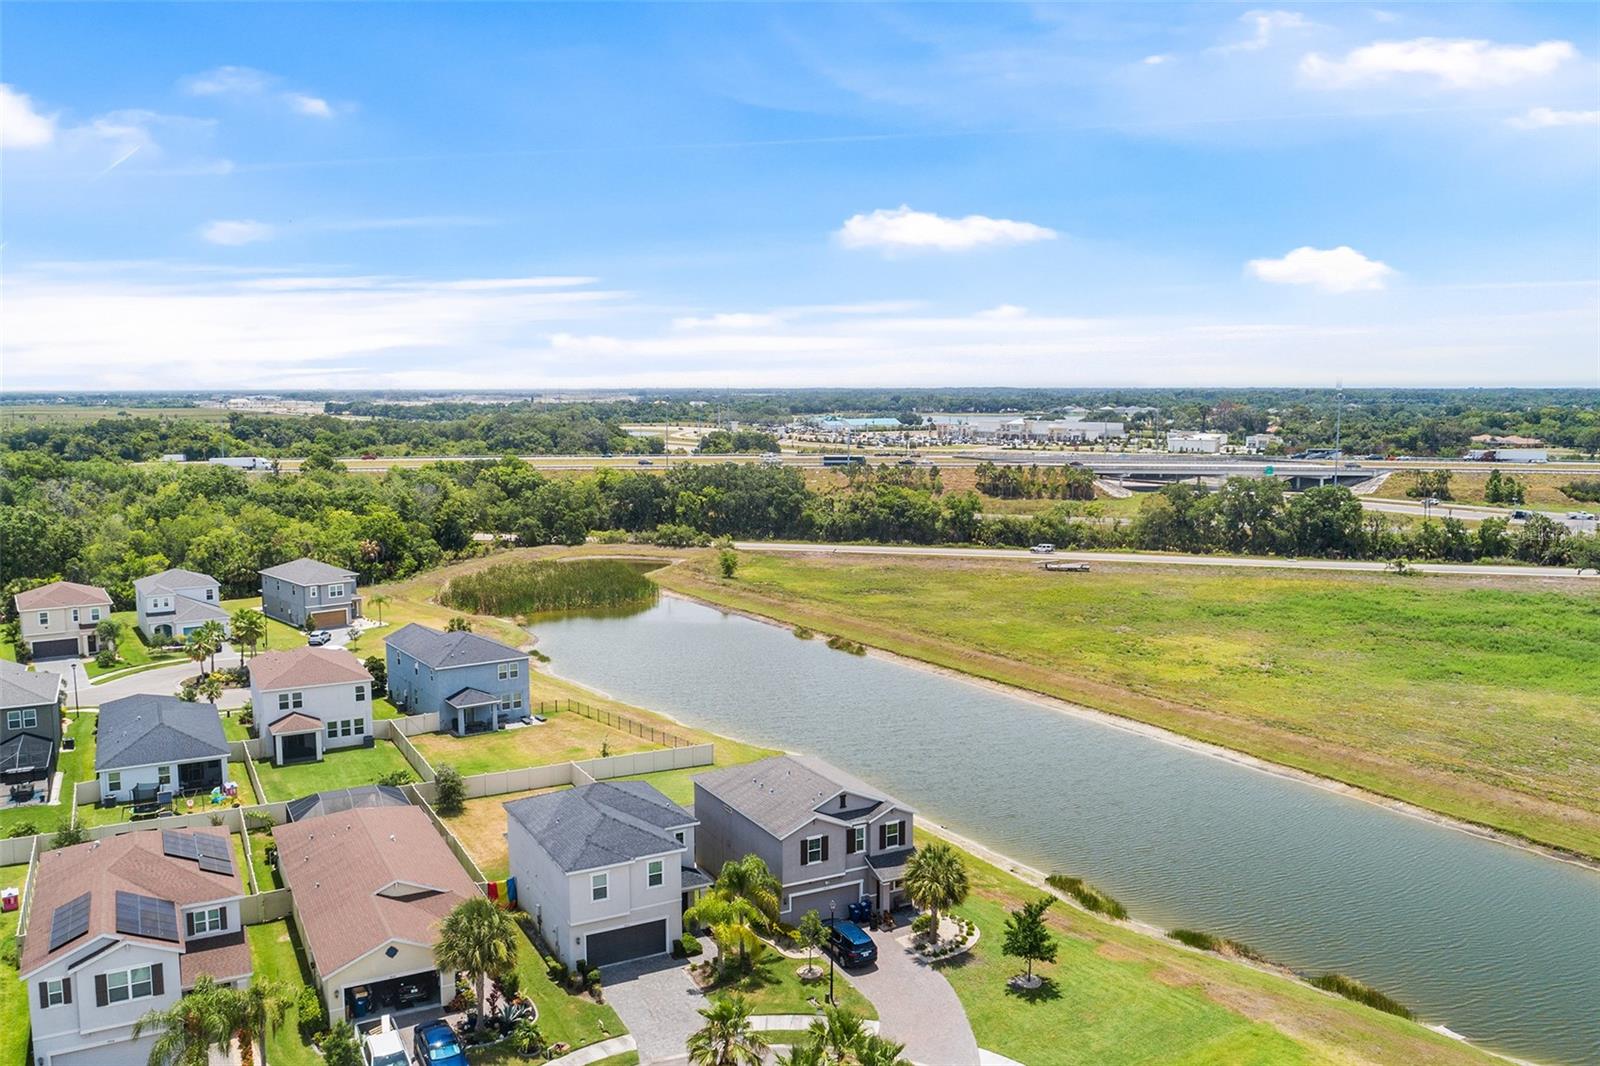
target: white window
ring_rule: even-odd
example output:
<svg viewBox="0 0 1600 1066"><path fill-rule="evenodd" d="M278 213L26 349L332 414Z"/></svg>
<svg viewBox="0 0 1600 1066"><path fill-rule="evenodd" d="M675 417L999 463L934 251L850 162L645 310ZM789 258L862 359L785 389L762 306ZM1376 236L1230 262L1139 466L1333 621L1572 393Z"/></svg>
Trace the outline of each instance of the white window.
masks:
<svg viewBox="0 0 1600 1066"><path fill-rule="evenodd" d="M343 585L329 585L327 595L328 599L336 599L343 597Z"/></svg>
<svg viewBox="0 0 1600 1066"><path fill-rule="evenodd" d="M101 620L101 608L97 607L91 608L90 620L94 622Z"/></svg>
<svg viewBox="0 0 1600 1066"><path fill-rule="evenodd" d="M366 686L358 684L355 688L355 702L365 702L367 693Z"/></svg>
<svg viewBox="0 0 1600 1066"><path fill-rule="evenodd" d="M604 873L591 874L591 897L594 902L605 901L608 897L608 874Z"/></svg>
<svg viewBox="0 0 1600 1066"><path fill-rule="evenodd" d="M826 838L821 836L804 838L802 843L801 862L802 866L823 862L826 858Z"/></svg>
<svg viewBox="0 0 1600 1066"><path fill-rule="evenodd" d="M685 836L684 831L680 830L674 832L674 837L679 844L685 844Z"/></svg>
<svg viewBox="0 0 1600 1066"><path fill-rule="evenodd" d="M338 734L338 723L335 721L328 721L326 724L326 734L329 739L337 738Z"/></svg>
<svg viewBox="0 0 1600 1066"><path fill-rule="evenodd" d="M881 846L885 848L892 848L902 846L904 842L904 821L897 821L882 825Z"/></svg>
<svg viewBox="0 0 1600 1066"><path fill-rule="evenodd" d="M308 587L308 600L315 601L318 597L318 586L313 585Z"/></svg>
<svg viewBox="0 0 1600 1066"><path fill-rule="evenodd" d="M205 600L210 602L215 600L215 590L208 587L205 591Z"/></svg>
<svg viewBox="0 0 1600 1066"><path fill-rule="evenodd" d="M523 696L519 693L517 694L513 694L512 701L512 706L515 708L521 708L523 705Z"/></svg>
<svg viewBox="0 0 1600 1066"><path fill-rule="evenodd" d="M501 710L510 710L512 706L512 697L509 695L501 695L499 705Z"/></svg>
<svg viewBox="0 0 1600 1066"><path fill-rule="evenodd" d="M49 1007L63 1004L67 1002L66 979L56 979L43 982L45 994L45 1006Z"/></svg>
<svg viewBox="0 0 1600 1066"><path fill-rule="evenodd" d="M295 709L299 709L303 707L303 692L296 691L289 694L290 698L289 705Z"/></svg>
<svg viewBox="0 0 1600 1066"><path fill-rule="evenodd" d="M353 735L360 736L365 735L365 723L363 719L356 719L351 722Z"/></svg>
<svg viewBox="0 0 1600 1066"><path fill-rule="evenodd" d="M32 728L37 726L37 709L27 708L29 709L13 710L7 712L7 727L14 730Z"/></svg>
<svg viewBox="0 0 1600 1066"><path fill-rule="evenodd" d="M39 626L46 628L49 626L49 616L48 612L42 611L38 613L37 620Z"/></svg>
<svg viewBox="0 0 1600 1066"><path fill-rule="evenodd" d="M78 608L73 608L71 612L71 618L74 623L78 623L80 620L80 613ZM41 613L41 619L47 617Z"/></svg>
<svg viewBox="0 0 1600 1066"><path fill-rule="evenodd" d="M660 887L664 882L664 862L658 859L650 861L647 867L647 887Z"/></svg>
<svg viewBox="0 0 1600 1066"><path fill-rule="evenodd" d="M153 995L153 986L151 966L143 966L124 971L113 972L106 975L107 999L109 1003L117 1003L133 999L144 998Z"/></svg>
<svg viewBox="0 0 1600 1066"><path fill-rule="evenodd" d="M193 912L192 916L193 928L193 935L199 935L210 932L223 930L226 925L226 917L225 908L219 907Z"/></svg>
<svg viewBox="0 0 1600 1066"><path fill-rule="evenodd" d="M122 789L121 776L120 771L110 771L107 775L107 789L111 792L120 792Z"/></svg>
<svg viewBox="0 0 1600 1066"><path fill-rule="evenodd" d="M503 680L520 677L520 672L518 664L512 663L500 663L498 669L498 679Z"/></svg>
<svg viewBox="0 0 1600 1066"><path fill-rule="evenodd" d="M171 765L162 765L158 767L158 784L163 787L169 787L172 782L172 769Z"/></svg>
<svg viewBox="0 0 1600 1066"><path fill-rule="evenodd" d="M867 828L864 824L850 827L846 853L855 854L866 850Z"/></svg>

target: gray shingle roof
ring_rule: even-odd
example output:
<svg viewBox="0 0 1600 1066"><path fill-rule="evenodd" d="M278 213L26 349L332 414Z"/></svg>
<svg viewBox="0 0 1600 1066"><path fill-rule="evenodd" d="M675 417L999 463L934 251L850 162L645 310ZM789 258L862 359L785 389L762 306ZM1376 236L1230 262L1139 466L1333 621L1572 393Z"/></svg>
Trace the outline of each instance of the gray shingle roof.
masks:
<svg viewBox="0 0 1600 1066"><path fill-rule="evenodd" d="M107 702L101 706L98 717L96 772L173 761L184 761L228 756L228 748L216 707L211 703L185 701L173 696L137 695Z"/></svg>
<svg viewBox="0 0 1600 1066"><path fill-rule="evenodd" d="M216 579L202 573L180 568L173 568L137 579L133 583L136 590L140 595L161 591L175 591L181 588L193 588L219 584Z"/></svg>
<svg viewBox="0 0 1600 1066"><path fill-rule="evenodd" d="M817 813L853 818L868 816L886 805L905 806L821 761L799 756L781 755L749 764L739 765L694 776L693 782L774 836L782 839ZM869 803L841 811L819 808L843 791L866 797Z"/></svg>
<svg viewBox="0 0 1600 1066"><path fill-rule="evenodd" d="M283 580L298 585L308 585L344 581L356 577L355 572L327 564L311 558L301 558L260 571L261 576Z"/></svg>
<svg viewBox="0 0 1600 1066"><path fill-rule="evenodd" d="M62 676L54 672L43 670L29 670L24 666L8 660L0 660L0 708L10 708L44 706L58 702Z"/></svg>
<svg viewBox="0 0 1600 1066"><path fill-rule="evenodd" d="M446 698L446 703L453 707L461 709L500 703L499 697L475 688L468 687L460 690Z"/></svg>
<svg viewBox="0 0 1600 1066"><path fill-rule="evenodd" d="M466 631L443 632L411 622L389 636L386 644L435 669L441 669L527 659L525 654L501 642Z"/></svg>
<svg viewBox="0 0 1600 1066"><path fill-rule="evenodd" d="M185 596L174 596L174 610L169 613L160 613L151 615L153 625L163 622L185 624L196 622L216 621L223 622L229 619L228 613L215 603L211 603Z"/></svg>
<svg viewBox="0 0 1600 1066"><path fill-rule="evenodd" d="M411 805L402 790L394 786L372 785L320 792L287 803L287 820L291 822L302 821L308 818L360 808L389 806L404 807Z"/></svg>
<svg viewBox="0 0 1600 1066"><path fill-rule="evenodd" d="M508 816L524 827L564 872L570 873L628 862L648 856L686 850L666 829L696 824L694 817L644 781L593 784L505 803Z"/></svg>

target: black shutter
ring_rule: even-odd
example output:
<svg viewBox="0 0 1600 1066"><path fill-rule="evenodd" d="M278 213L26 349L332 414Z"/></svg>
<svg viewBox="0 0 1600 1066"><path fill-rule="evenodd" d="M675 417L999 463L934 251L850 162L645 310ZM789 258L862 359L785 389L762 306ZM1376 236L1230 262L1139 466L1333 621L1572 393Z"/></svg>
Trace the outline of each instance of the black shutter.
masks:
<svg viewBox="0 0 1600 1066"><path fill-rule="evenodd" d="M828 835L824 835L821 839L821 861L827 862L829 854L829 839Z"/></svg>
<svg viewBox="0 0 1600 1066"><path fill-rule="evenodd" d="M46 1008L49 1006L48 999L48 981L42 981L38 983L39 1003L40 1008Z"/></svg>
<svg viewBox="0 0 1600 1066"><path fill-rule="evenodd" d="M186 937L193 938L195 931L195 912L185 912Z"/></svg>
<svg viewBox="0 0 1600 1066"><path fill-rule="evenodd" d="M95 998L96 1006L103 1007L108 1004L107 979L105 974L96 974L94 978Z"/></svg>
<svg viewBox="0 0 1600 1066"><path fill-rule="evenodd" d="M160 996L164 994L164 964L157 963L151 965L152 975L152 988L154 996Z"/></svg>
<svg viewBox="0 0 1600 1066"><path fill-rule="evenodd" d="M895 823L897 827L897 833L899 840L898 846L904 847L907 843L904 820L900 820Z"/></svg>
<svg viewBox="0 0 1600 1066"><path fill-rule="evenodd" d="M72 982L71 978L64 978L62 982L63 1004L72 1004Z"/></svg>
<svg viewBox="0 0 1600 1066"><path fill-rule="evenodd" d="M881 851L886 848L887 834L886 836L887 823L880 823L879 827L879 838L878 847Z"/></svg>
<svg viewBox="0 0 1600 1066"><path fill-rule="evenodd" d="M228 930L228 913L225 907L219 909L220 923L219 930L224 931Z"/></svg>

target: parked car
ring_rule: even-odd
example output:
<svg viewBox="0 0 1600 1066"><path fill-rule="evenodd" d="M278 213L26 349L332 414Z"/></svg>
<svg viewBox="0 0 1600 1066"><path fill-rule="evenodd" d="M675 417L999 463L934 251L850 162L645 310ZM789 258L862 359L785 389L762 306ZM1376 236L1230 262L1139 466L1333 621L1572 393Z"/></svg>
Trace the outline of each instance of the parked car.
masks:
<svg viewBox="0 0 1600 1066"><path fill-rule="evenodd" d="M829 947L839 964L844 967L865 966L876 961L877 953L876 946L867 933L856 923L849 921L836 921L833 925L829 939Z"/></svg>
<svg viewBox="0 0 1600 1066"><path fill-rule="evenodd" d="M315 647L328 644L332 639L332 635L329 631L323 630L317 630L308 635L308 645Z"/></svg>
<svg viewBox="0 0 1600 1066"><path fill-rule="evenodd" d="M1035 554L1048 554L1055 552L1055 546L1050 543L1040 543L1032 546L1029 550Z"/></svg>
<svg viewBox="0 0 1600 1066"><path fill-rule="evenodd" d="M413 1066L392 1016L384 1014L377 1026L366 1034L362 1043L362 1058L365 1066Z"/></svg>
<svg viewBox="0 0 1600 1066"><path fill-rule="evenodd" d="M419 1066L468 1066L468 1061L452 1028L443 1019L416 1027L414 1038L414 1054Z"/></svg>

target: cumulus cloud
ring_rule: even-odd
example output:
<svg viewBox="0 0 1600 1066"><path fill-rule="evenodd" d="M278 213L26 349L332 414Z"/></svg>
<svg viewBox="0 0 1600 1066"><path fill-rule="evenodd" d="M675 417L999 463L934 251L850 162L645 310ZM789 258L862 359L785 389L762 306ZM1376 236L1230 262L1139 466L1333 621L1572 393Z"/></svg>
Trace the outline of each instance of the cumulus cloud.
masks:
<svg viewBox="0 0 1600 1066"><path fill-rule="evenodd" d="M183 79L181 85L191 95L204 96L253 98L269 96L296 114L325 119L334 117L336 110L326 99L300 91L273 91L282 79L267 72L244 66L221 66Z"/></svg>
<svg viewBox="0 0 1600 1066"><path fill-rule="evenodd" d="M1395 271L1384 263L1371 259L1346 245L1324 250L1305 246L1295 249L1279 259L1253 259L1247 265L1247 269L1260 280L1276 284L1310 285L1334 293L1382 289L1388 277Z"/></svg>
<svg viewBox="0 0 1600 1066"><path fill-rule="evenodd" d="M1405 41L1381 41L1352 50L1342 60L1326 58L1316 53L1305 55L1299 70L1308 83L1329 88L1342 88L1387 81L1395 76L1414 76L1432 79L1438 86L1453 89L1497 87L1548 74L1578 54L1571 42L1554 40L1528 46L1501 45L1485 40L1424 37Z"/></svg>
<svg viewBox="0 0 1600 1066"><path fill-rule="evenodd" d="M1543 106L1531 108L1525 113L1507 120L1510 125L1524 129L1537 129L1568 126L1587 126L1600 125L1600 110L1558 110Z"/></svg>
<svg viewBox="0 0 1600 1066"><path fill-rule="evenodd" d="M1253 10L1243 14L1239 19L1252 29L1251 36L1243 40L1221 46L1216 50L1223 52L1261 51L1273 44L1274 37L1281 31L1311 28L1313 24L1299 13L1279 10Z"/></svg>
<svg viewBox="0 0 1600 1066"><path fill-rule="evenodd" d="M875 248L887 250L919 250L962 251L984 246L1027 243L1056 239L1057 233L1052 229L1027 222L976 215L954 218L913 210L905 204L897 209L880 209L867 214L858 214L847 219L835 236L845 248Z"/></svg>
<svg viewBox="0 0 1600 1066"><path fill-rule="evenodd" d="M35 148L50 144L55 137L56 125L54 116L43 115L36 110L29 96L16 90L9 85L0 82L0 148Z"/></svg>
<svg viewBox="0 0 1600 1066"><path fill-rule="evenodd" d="M332 118L334 113L332 108L326 100L310 95L299 93L289 93L284 95L291 108L301 114L313 117L326 118Z"/></svg>
<svg viewBox="0 0 1600 1066"><path fill-rule="evenodd" d="M214 220L202 228L201 237L211 243L226 246L240 246L271 239L274 234L274 228L267 224L251 220Z"/></svg>

